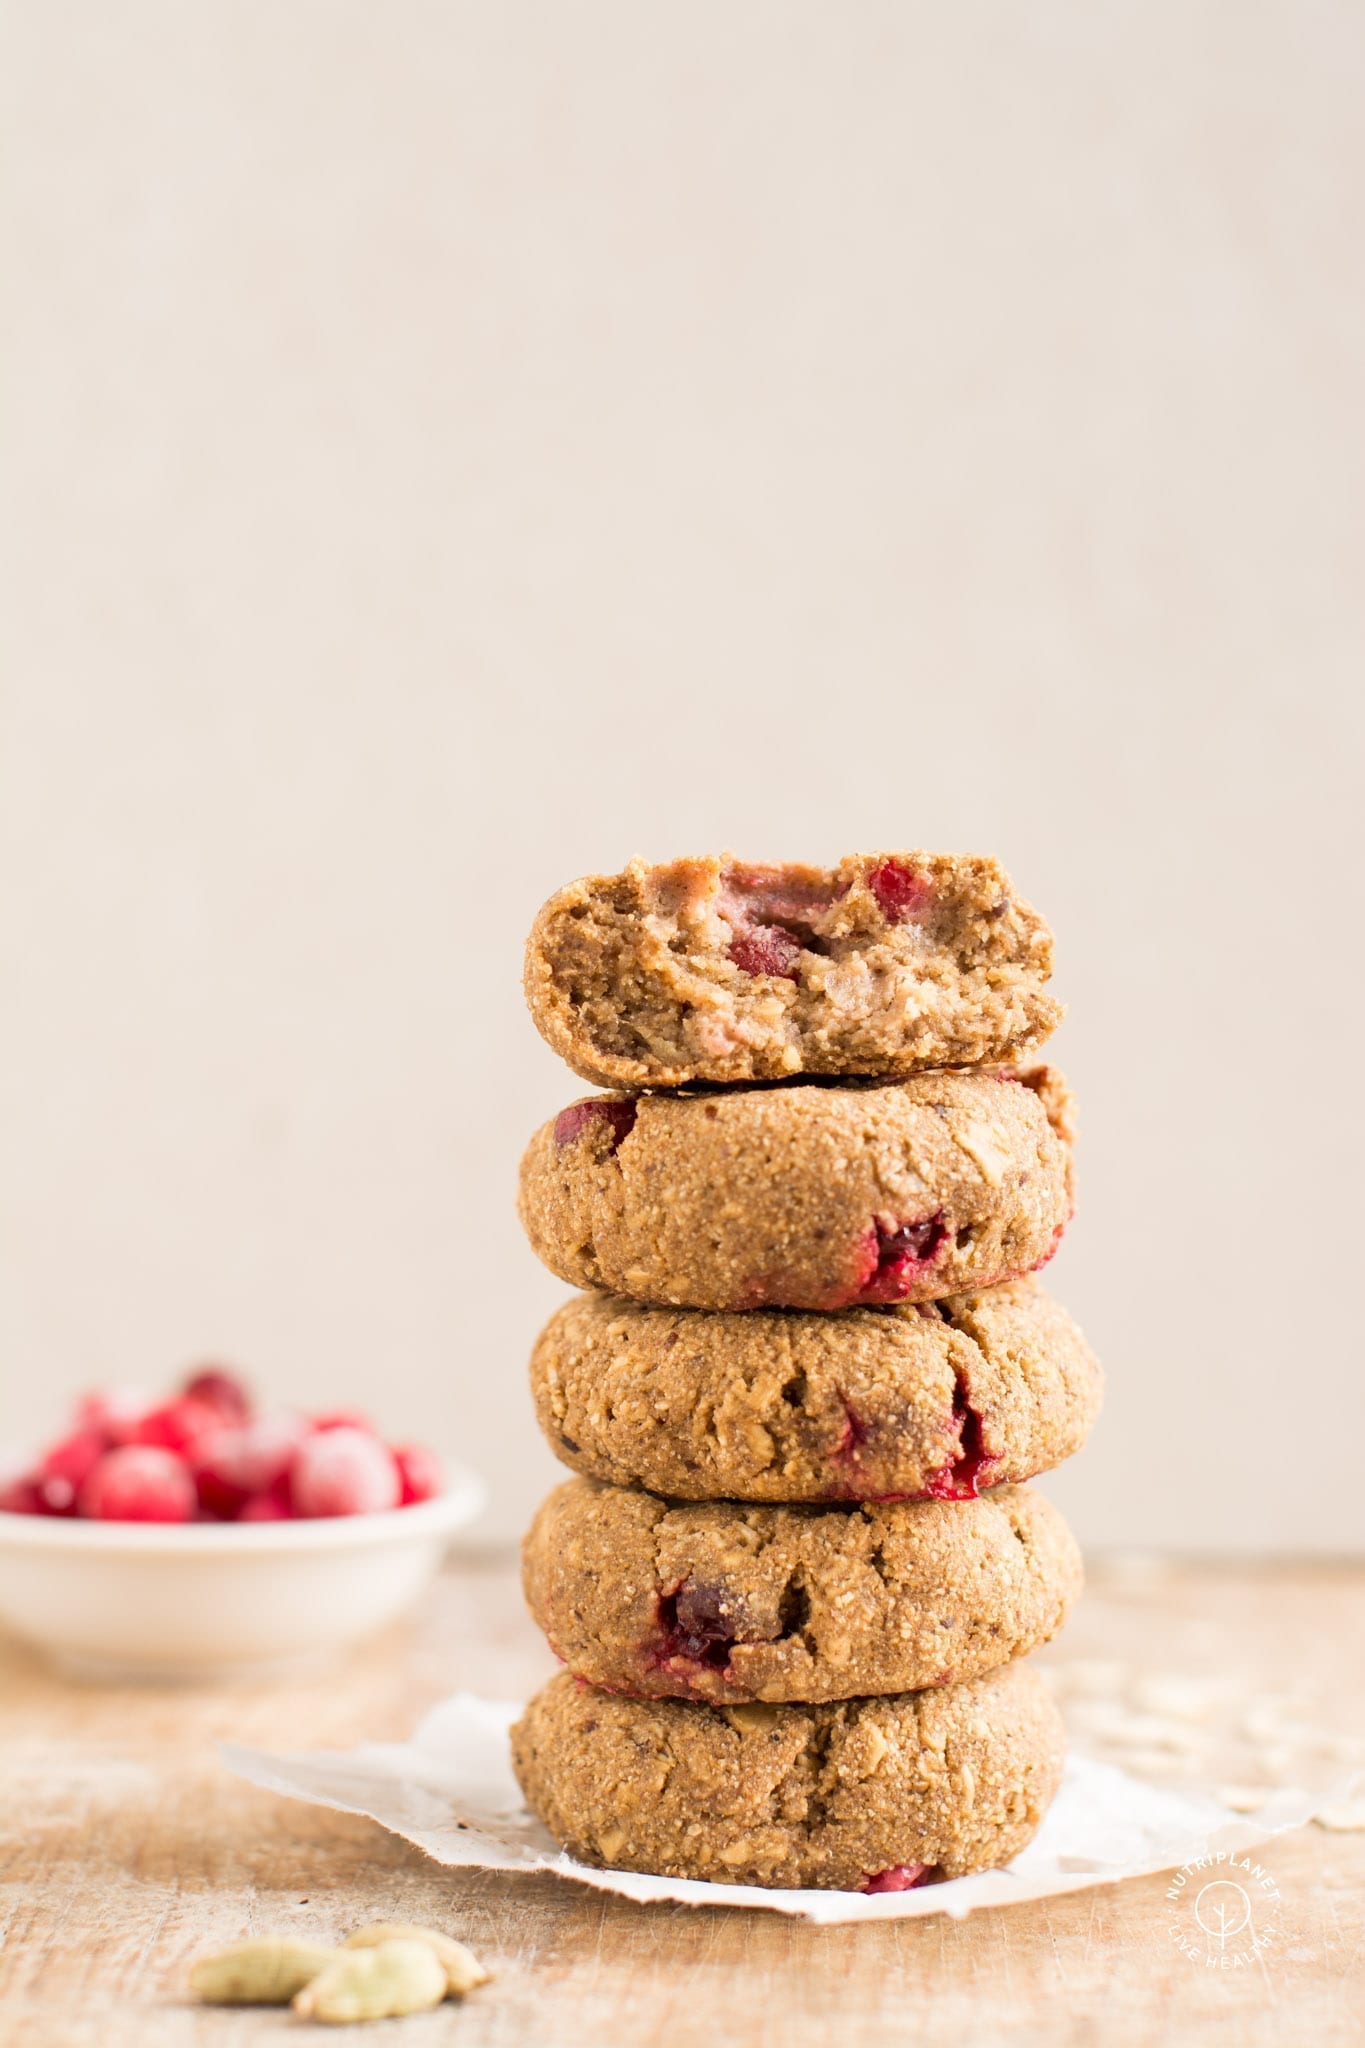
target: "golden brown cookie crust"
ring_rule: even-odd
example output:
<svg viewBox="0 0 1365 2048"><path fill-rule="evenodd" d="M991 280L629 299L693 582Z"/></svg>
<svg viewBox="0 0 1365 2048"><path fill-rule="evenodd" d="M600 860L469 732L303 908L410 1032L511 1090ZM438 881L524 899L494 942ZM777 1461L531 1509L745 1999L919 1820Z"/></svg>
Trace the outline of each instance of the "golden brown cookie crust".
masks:
<svg viewBox="0 0 1365 2048"><path fill-rule="evenodd" d="M977 1500L827 1508L759 1506L727 1502L672 1504L650 1494L575 1478L555 1490L542 1505L523 1544L523 1583L530 1611L569 1670L599 1686L640 1696L728 1702L811 1703L906 1692L972 1679L1046 1642L1062 1624L1082 1585L1081 1555L1058 1509L1027 1487L1001 1487Z"/></svg>
<svg viewBox="0 0 1365 2048"><path fill-rule="evenodd" d="M1024 1480L1056 1466L1080 1447L1100 1411L1102 1370L1075 1323L1035 1279L1028 1278L934 1303L847 1310L832 1315L760 1309L739 1317L699 1310L657 1308L594 1292L575 1295L546 1324L531 1355L530 1378L538 1419L552 1450L574 1471L620 1486L638 1486L677 1499L781 1502L973 1498L982 1486Z"/></svg>
<svg viewBox="0 0 1365 2048"><path fill-rule="evenodd" d="M992 858L911 851L848 856L833 870L797 864L757 865L711 856L651 866L637 859L618 875L587 877L559 891L540 911L528 942L524 984L533 1019L551 1046L586 1080L608 1087L675 1087L692 1081L745 1082L809 1073L887 1076L1013 1058L1038 1048L1059 1021L1062 1009L1044 990L1051 968L1051 933Z"/></svg>
<svg viewBox="0 0 1365 2048"><path fill-rule="evenodd" d="M1060 1781L1065 1739L1058 1711L1040 1677L1023 1661L955 1687L821 1706L736 1706L723 1709L674 1701L643 1701L607 1694L563 1672L536 1696L512 1731L514 1769L530 1806L570 1854L591 1865L774 1888L901 1889L895 1873L950 1878L1005 1864L1029 1843Z"/></svg>
<svg viewBox="0 0 1365 2048"><path fill-rule="evenodd" d="M522 1162L518 1208L534 1250L566 1281L650 1302L729 1311L772 1306L822 1310L901 1300L928 1300L998 1284L1043 1265L1057 1247L1070 1212L1070 1101L1059 1075L1042 1067L1023 1071L933 1072L892 1084L816 1083L684 1095L600 1096L572 1105L535 1134Z"/></svg>

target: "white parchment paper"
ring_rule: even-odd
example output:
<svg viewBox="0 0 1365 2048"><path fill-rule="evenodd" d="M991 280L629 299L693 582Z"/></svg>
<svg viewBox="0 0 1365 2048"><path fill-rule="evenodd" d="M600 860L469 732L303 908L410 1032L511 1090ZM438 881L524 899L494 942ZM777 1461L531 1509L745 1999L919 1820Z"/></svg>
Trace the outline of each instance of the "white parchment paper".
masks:
<svg viewBox="0 0 1365 2048"><path fill-rule="evenodd" d="M828 1923L945 1913L960 1918L980 1907L1014 1903L1171 1868L1206 1854L1241 1852L1310 1819L1318 1801L1308 1793L1280 1791L1252 1817L1238 1815L1211 1797L1154 1787L1109 1764L1072 1755L1059 1793L1033 1843L1006 1868L909 1891L874 1895L818 1890L780 1890L650 1876L584 1866L563 1852L525 1807L510 1764L508 1731L521 1706L461 1693L434 1708L404 1744L367 1743L347 1752L269 1753L232 1745L223 1750L228 1768L264 1789L371 1818L447 1865L553 1873L641 1901L765 1908Z"/></svg>

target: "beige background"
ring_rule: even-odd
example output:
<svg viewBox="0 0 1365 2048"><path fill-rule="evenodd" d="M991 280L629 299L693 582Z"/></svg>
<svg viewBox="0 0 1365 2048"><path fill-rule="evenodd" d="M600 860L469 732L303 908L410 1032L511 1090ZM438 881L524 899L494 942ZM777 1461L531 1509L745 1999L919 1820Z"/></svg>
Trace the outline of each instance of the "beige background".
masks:
<svg viewBox="0 0 1365 2048"><path fill-rule="evenodd" d="M6 1434L42 1426L85 1381L156 1378L206 1350L240 1359L290 1397L361 1401L464 1452L495 1482L494 1529L515 1529L551 1475L522 1386L528 1341L560 1292L521 1244L511 1205L515 1159L533 1124L576 1092L519 1008L519 942L541 897L581 870L726 843L751 858L921 844L996 849L1055 924L1069 1020L1055 1043L1083 1098L1082 1212L1052 1274L1110 1366L1107 1421L1054 1488L1090 1543L1343 1548L1365 1539L1357 1482L1365 1411L1352 1293L1360 1233L1360 717L1365 416L1365 10L1354 4L796 4L343 4L343 0L48 0L9 8L4 55L9 690L4 767L3 1272Z"/></svg>

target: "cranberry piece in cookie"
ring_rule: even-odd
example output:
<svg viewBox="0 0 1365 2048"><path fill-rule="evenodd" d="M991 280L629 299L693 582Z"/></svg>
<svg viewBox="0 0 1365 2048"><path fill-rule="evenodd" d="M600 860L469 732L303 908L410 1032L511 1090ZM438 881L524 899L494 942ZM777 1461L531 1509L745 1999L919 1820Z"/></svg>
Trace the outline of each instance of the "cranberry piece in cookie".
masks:
<svg viewBox="0 0 1365 2048"><path fill-rule="evenodd" d="M701 1664L713 1670L725 1670L735 1638L732 1618L727 1615L720 1590L686 1580L670 1594L659 1598L658 1613L662 1637L657 1661L666 1664L679 1660Z"/></svg>
<svg viewBox="0 0 1365 2048"><path fill-rule="evenodd" d="M878 1221L869 1228L867 1250L868 1270L855 1299L861 1304L888 1303L905 1299L917 1278L932 1264L947 1239L947 1225L940 1211L933 1216L888 1228Z"/></svg>
<svg viewBox="0 0 1365 2048"><path fill-rule="evenodd" d="M908 921L928 908L934 898L931 883L902 862L889 858L870 871L867 878L868 886L888 924L897 925Z"/></svg>
<svg viewBox="0 0 1365 2048"><path fill-rule="evenodd" d="M555 1118L553 1129L554 1142L558 1148L566 1147L595 1126L603 1126L611 1132L610 1150L614 1151L631 1131L636 1121L637 1103L633 1098L593 1097L570 1105Z"/></svg>
<svg viewBox="0 0 1365 2048"><path fill-rule="evenodd" d="M891 1866L870 1876L859 1889L865 1894L891 1893L907 1891L923 1884L930 1875L932 1866L920 1863L910 1863Z"/></svg>

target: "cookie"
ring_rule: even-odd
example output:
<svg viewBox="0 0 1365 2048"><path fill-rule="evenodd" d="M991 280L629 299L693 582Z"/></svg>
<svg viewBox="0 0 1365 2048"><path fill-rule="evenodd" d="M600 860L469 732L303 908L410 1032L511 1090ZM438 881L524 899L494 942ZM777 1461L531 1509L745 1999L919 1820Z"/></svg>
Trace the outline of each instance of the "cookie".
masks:
<svg viewBox="0 0 1365 2048"><path fill-rule="evenodd" d="M1025 1660L959 1686L821 1706L740 1705L722 1709L675 1701L643 1701L608 1694L562 1672L534 1698L511 1733L515 1770L529 1806L570 1853L588 1865L763 1887L891 1891L1004 1865L1030 1842L1060 1780L1065 1739L1059 1713L1043 1681Z"/></svg>
<svg viewBox="0 0 1365 2048"><path fill-rule="evenodd" d="M564 1280L650 1302L732 1311L772 1306L822 1310L905 1300L926 1300L990 1286L1043 1265L1057 1247L1070 1212L1069 1096L1054 1069L933 1072L892 1084L793 1084L728 1092L593 1097L569 1107L535 1134L522 1162L519 1208L531 1244L545 1263Z"/></svg>
<svg viewBox="0 0 1365 2048"><path fill-rule="evenodd" d="M936 1302L817 1314L757 1309L740 1318L699 1310L654 1308L597 1293L577 1294L551 1317L532 1352L530 1377L538 1418L552 1450L576 1472L621 1486L637 1485L676 1499L793 1502L863 1499L974 1498L981 1485L1023 1480L1052 1468L1079 1448L1099 1414L1102 1371L1076 1325L1033 1278Z"/></svg>
<svg viewBox="0 0 1365 2048"><path fill-rule="evenodd" d="M574 1478L543 1502L523 1545L523 1584L532 1614L569 1670L598 1686L639 1696L730 1702L821 1702L907 1692L969 1680L1039 1646L1057 1632L1082 1586L1081 1554L1059 1511L1040 1494L1024 1487L1001 1487L974 1501L828 1507L755 1506L729 1502L674 1504L647 1493Z"/></svg>
<svg viewBox="0 0 1365 2048"><path fill-rule="evenodd" d="M585 1079L611 1088L674 1087L693 1081L746 1082L804 1074L898 1076L936 1067L1008 1060L1040 1046L1061 1018L1061 1006L1045 992L1053 949L1049 930L990 858L914 852L847 856L834 870L802 865L744 865L729 856L679 860L658 867L636 861L616 876L586 878L558 891L537 916L528 944L524 984L532 1016L548 1043Z"/></svg>

